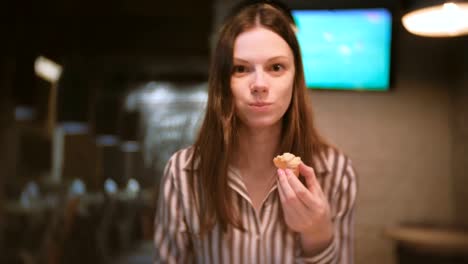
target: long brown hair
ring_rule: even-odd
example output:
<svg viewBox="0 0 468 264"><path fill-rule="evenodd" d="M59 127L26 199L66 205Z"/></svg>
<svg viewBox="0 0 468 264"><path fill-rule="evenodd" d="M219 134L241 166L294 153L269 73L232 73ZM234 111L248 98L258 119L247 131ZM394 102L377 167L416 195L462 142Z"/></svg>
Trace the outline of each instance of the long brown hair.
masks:
<svg viewBox="0 0 468 264"><path fill-rule="evenodd" d="M299 45L292 26L293 21L284 10L267 3L255 3L242 8L228 18L223 25L219 33L217 44L212 55L209 83L208 100L205 116L200 131L193 148L194 152L191 161L191 170L190 185L193 193L197 193L200 202L199 208L200 230L202 234L211 229L217 222L224 231L229 224L238 228L243 229L241 222L236 212L228 185L228 166L233 154L233 148L237 141L237 133L238 121L230 87L230 81L233 64L233 48L235 40L239 34L259 25L276 33L286 41L293 52L295 67L295 75L291 103L283 118L281 137L280 153L287 152L300 156L306 164L311 164L313 155L324 150L328 145L319 135L315 129L309 100L306 89Z"/></svg>

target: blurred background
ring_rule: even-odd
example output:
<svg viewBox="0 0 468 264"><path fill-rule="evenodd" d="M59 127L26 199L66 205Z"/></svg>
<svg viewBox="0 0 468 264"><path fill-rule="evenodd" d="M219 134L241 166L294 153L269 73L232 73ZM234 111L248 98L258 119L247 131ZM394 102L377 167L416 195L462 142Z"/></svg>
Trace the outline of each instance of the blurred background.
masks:
<svg viewBox="0 0 468 264"><path fill-rule="evenodd" d="M231 6L239 1L217 0L179 1L121 0L106 1L76 0L28 0L3 2L1 10L0 103L0 263L152 263L152 236L159 180L165 164L172 153L192 143L202 118L207 96L207 82L210 55L219 25ZM351 157L358 174L359 192L356 207L356 263L468 263L468 239L468 36L432 37L413 34L400 22L403 16L420 4L416 1L371 0L291 1L289 6L305 9L366 8L387 8L392 14L390 81L388 88L378 91L359 89L309 89L319 131Z"/></svg>

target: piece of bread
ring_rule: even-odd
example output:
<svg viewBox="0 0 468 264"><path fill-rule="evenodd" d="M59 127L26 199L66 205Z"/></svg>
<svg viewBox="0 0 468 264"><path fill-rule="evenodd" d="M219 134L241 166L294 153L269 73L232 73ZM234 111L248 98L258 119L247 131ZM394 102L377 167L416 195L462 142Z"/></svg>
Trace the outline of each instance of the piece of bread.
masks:
<svg viewBox="0 0 468 264"><path fill-rule="evenodd" d="M293 171L296 176L299 176L299 169L298 167L301 162L302 164L301 158L287 152L282 155L279 155L274 158L273 161L276 167L282 169L287 169L287 168Z"/></svg>

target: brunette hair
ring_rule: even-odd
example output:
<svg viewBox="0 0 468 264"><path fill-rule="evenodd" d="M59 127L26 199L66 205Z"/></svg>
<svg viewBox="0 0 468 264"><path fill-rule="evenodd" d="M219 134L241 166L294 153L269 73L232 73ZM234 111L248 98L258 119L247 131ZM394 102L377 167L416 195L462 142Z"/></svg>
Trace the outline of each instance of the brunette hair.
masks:
<svg viewBox="0 0 468 264"><path fill-rule="evenodd" d="M233 46L238 35L257 26L271 30L283 38L291 49L294 57L295 73L291 103L283 117L281 134L280 153L289 152L301 157L305 164L312 164L312 157L325 149L329 146L319 135L314 125L310 102L306 89L299 45L293 27L293 19L284 8L268 1L256 2L238 7L225 21L219 32L217 43L212 57L209 81L209 94L205 116L199 133L193 148L193 155L191 159L191 176L189 180L191 188L193 194L197 193L199 201L199 208L200 230L202 234L211 229L217 222L224 231L230 223L237 228L243 229L235 208L232 197L229 191L227 171L233 154L233 149L237 141L237 129L239 120L236 115L230 84L233 62Z"/></svg>

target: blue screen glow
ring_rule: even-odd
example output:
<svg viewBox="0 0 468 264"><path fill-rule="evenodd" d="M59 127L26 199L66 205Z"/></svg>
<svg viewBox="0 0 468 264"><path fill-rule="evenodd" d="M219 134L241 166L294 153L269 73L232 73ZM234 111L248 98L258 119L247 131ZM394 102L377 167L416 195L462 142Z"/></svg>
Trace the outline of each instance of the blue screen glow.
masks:
<svg viewBox="0 0 468 264"><path fill-rule="evenodd" d="M384 91L389 89L390 83L390 69L392 20L391 13L386 9L352 9L348 10L293 10L292 13L298 29L297 35L301 49L307 88L324 89L365 90L377 90Z"/></svg>

